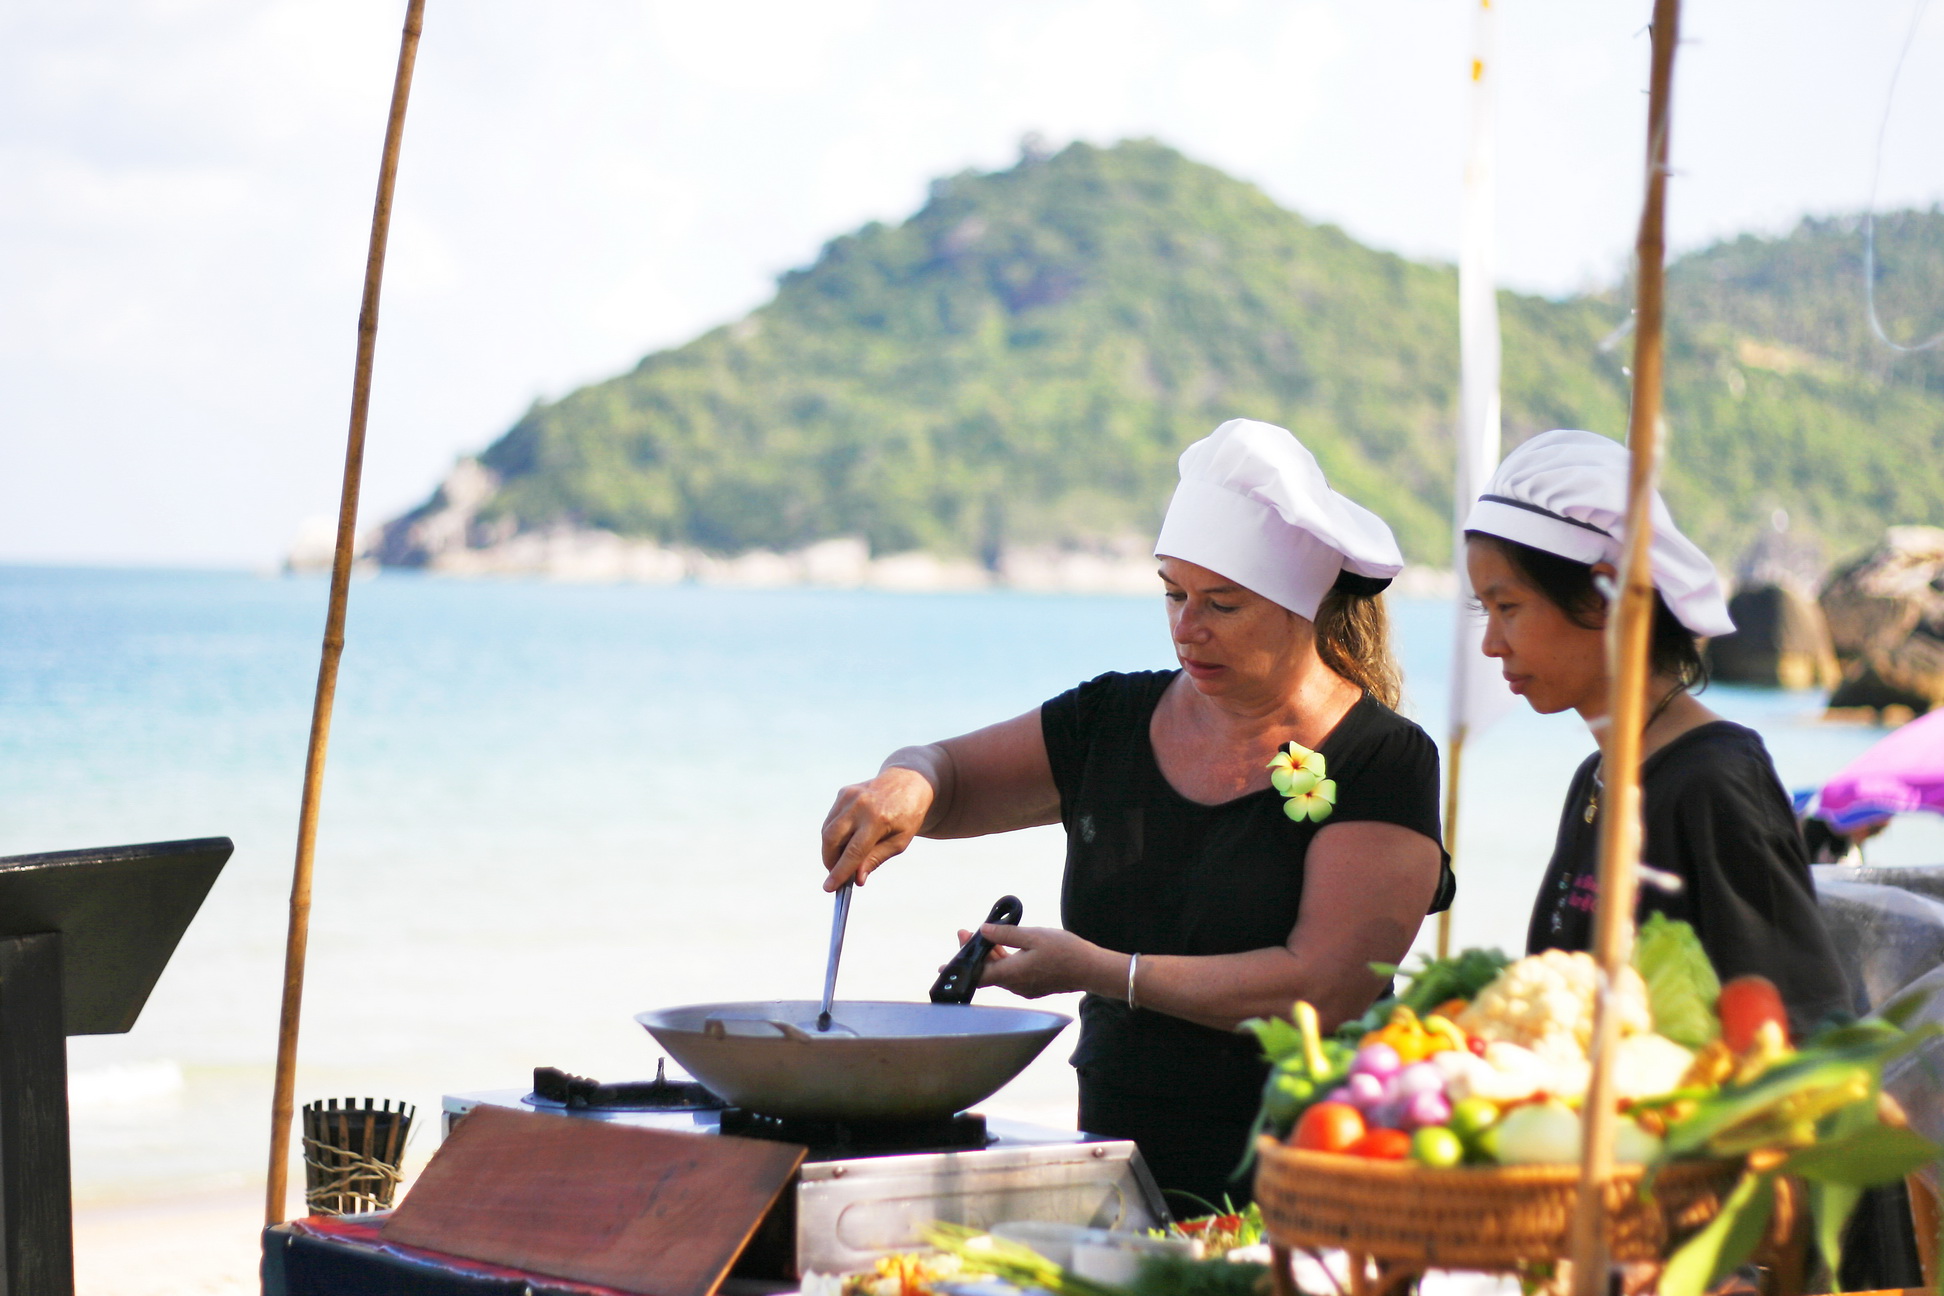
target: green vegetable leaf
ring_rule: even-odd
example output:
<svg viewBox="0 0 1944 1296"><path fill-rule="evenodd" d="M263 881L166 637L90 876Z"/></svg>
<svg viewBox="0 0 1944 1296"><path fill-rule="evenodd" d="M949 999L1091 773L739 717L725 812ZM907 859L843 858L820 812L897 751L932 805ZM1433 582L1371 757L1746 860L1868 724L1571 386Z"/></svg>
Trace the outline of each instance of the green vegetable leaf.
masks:
<svg viewBox="0 0 1944 1296"><path fill-rule="evenodd" d="M1691 1049L1701 1048L1720 1034L1716 1008L1720 992L1720 981L1691 925L1656 912L1640 927L1633 954L1633 964L1646 983L1655 1031Z"/></svg>
<svg viewBox="0 0 1944 1296"><path fill-rule="evenodd" d="M1265 1132L1269 1132L1273 1128L1266 1100L1259 1108L1245 1139L1242 1158L1231 1175L1232 1179L1241 1180L1253 1167L1257 1153L1256 1144L1258 1137Z"/></svg>
<svg viewBox="0 0 1944 1296"><path fill-rule="evenodd" d="M1862 1188L1896 1181L1940 1156L1940 1148L1916 1132L1873 1123L1851 1133L1806 1147L1792 1154L1782 1167L1784 1172L1812 1181Z"/></svg>
<svg viewBox="0 0 1944 1296"><path fill-rule="evenodd" d="M1400 1002L1394 997L1387 997L1377 1001L1362 1017L1344 1023L1333 1033L1333 1039L1352 1047L1366 1035L1381 1028L1388 1020L1389 1014ZM1384 965L1371 965L1375 968Z"/></svg>
<svg viewBox="0 0 1944 1296"><path fill-rule="evenodd" d="M1673 1254L1663 1272L1658 1289L1661 1296L1700 1296L1750 1257L1761 1240L1771 1216L1775 1199L1774 1174L1744 1174L1714 1220Z"/></svg>
<svg viewBox="0 0 1944 1296"><path fill-rule="evenodd" d="M1253 1032L1266 1060L1273 1064L1291 1057L1300 1057L1303 1050L1303 1036L1293 1023L1282 1018L1256 1018L1245 1021L1242 1025Z"/></svg>
<svg viewBox="0 0 1944 1296"><path fill-rule="evenodd" d="M925 1240L939 1250L958 1256L968 1271L989 1274L1022 1289L1045 1291L1056 1296L1126 1296L1126 1288L1078 1276L1024 1245L961 1225L936 1222L925 1232Z"/></svg>
<svg viewBox="0 0 1944 1296"><path fill-rule="evenodd" d="M1727 1086L1712 1096L1700 1101L1692 1114L1668 1128L1665 1145L1670 1156L1681 1156L1704 1149L1714 1137L1732 1128L1779 1110L1784 1101L1810 1094L1834 1094L1841 1102L1844 1091L1852 1091L1846 1101L1854 1101L1872 1087L1877 1073L1866 1063L1842 1057L1802 1055L1775 1067L1749 1084Z"/></svg>
<svg viewBox="0 0 1944 1296"><path fill-rule="evenodd" d="M1442 959L1421 956L1421 964L1400 996L1399 1001L1421 1015L1452 998L1470 999L1498 976L1511 960L1498 949L1471 948L1455 956Z"/></svg>
<svg viewBox="0 0 1944 1296"><path fill-rule="evenodd" d="M1858 1032L1863 1023L1832 1033L1831 1038L1806 1047L1745 1085L1730 1084L1700 1102L1690 1116L1669 1128L1666 1145L1670 1156L1681 1156L1704 1148L1717 1134L1778 1109L1783 1100L1812 1094L1841 1100L1840 1087L1866 1085L1873 1089L1886 1064L1921 1045L1926 1040L1944 1032L1944 1026L1932 1022L1910 1032Z"/></svg>
<svg viewBox="0 0 1944 1296"><path fill-rule="evenodd" d="M1841 1269L1841 1238L1846 1224L1862 1194L1862 1189L1851 1185L1811 1180L1805 1184L1816 1243L1833 1283ZM1825 1118L1817 1125L1818 1140L1834 1142L1875 1125L1878 1119L1875 1102L1874 1098L1850 1104Z"/></svg>
<svg viewBox="0 0 1944 1296"><path fill-rule="evenodd" d="M1897 1028L1884 1021L1873 1018L1834 1027L1816 1035L1806 1044L1804 1048L1845 1048L1851 1046L1887 1042L1902 1035Z"/></svg>
<svg viewBox="0 0 1944 1296"><path fill-rule="evenodd" d="M1932 1000L1932 992L1928 987L1904 994L1885 1004L1872 1015L1897 1027L1904 1027L1912 1015Z"/></svg>
<svg viewBox="0 0 1944 1296"><path fill-rule="evenodd" d="M1834 1290L1841 1292L1837 1279L1841 1262L1841 1238L1848 1220L1864 1192L1862 1188L1844 1184L1810 1181L1806 1186L1809 1207L1813 1221L1816 1244L1824 1259Z"/></svg>

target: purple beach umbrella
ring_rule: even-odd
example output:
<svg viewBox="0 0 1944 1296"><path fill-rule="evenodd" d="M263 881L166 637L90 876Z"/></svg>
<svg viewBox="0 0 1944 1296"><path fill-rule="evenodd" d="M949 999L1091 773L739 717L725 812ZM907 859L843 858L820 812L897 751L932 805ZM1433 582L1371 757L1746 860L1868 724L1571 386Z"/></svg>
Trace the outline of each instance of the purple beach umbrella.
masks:
<svg viewBox="0 0 1944 1296"><path fill-rule="evenodd" d="M1820 789L1819 814L1841 833L1900 814L1918 810L1944 814L1944 709L1936 710L1901 726L1854 760Z"/></svg>

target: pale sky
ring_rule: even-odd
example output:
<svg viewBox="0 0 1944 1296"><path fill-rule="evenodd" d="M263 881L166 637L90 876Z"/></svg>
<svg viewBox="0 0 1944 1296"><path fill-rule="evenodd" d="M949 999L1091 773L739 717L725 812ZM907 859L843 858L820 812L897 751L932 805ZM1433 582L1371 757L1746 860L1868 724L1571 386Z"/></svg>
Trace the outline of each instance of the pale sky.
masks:
<svg viewBox="0 0 1944 1296"><path fill-rule="evenodd" d="M1277 201L1385 249L1454 257L1472 24L1469 0L990 0L949 5L938 0L430 0L400 175L377 365L364 517L368 525L422 500L458 454L484 448L536 398L552 398L751 309L827 239L870 219L905 219L938 174L1010 165L1029 130L1056 144L1151 135L1263 186ZM269 566L308 519L335 512L362 260L403 0L11 0L0 17L0 560ZM1672 227L1677 248L1864 206L1893 66L1919 0L1689 0L1675 106ZM1647 65L1646 0L1500 0L1499 266L1507 285L1558 294L1609 279L1620 269L1637 221ZM1920 26L1891 111L1880 207L1944 200L1944 10Z"/></svg>

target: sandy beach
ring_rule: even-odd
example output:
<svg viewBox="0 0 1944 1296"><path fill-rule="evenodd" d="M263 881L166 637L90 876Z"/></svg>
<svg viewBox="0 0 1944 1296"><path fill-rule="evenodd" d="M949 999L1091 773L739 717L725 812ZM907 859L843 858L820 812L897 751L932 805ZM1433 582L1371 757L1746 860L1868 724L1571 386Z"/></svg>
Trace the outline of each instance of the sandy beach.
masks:
<svg viewBox="0 0 1944 1296"><path fill-rule="evenodd" d="M260 1195L248 1191L181 1199L80 1207L75 1214L75 1271L77 1296L239 1296L259 1290L258 1261L263 1206Z"/></svg>

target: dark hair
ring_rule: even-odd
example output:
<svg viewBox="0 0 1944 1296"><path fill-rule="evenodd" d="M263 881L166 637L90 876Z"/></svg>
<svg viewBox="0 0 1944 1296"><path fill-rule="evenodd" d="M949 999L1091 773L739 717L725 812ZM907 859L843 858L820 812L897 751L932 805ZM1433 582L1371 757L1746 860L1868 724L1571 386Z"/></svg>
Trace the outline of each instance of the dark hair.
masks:
<svg viewBox="0 0 1944 1296"><path fill-rule="evenodd" d="M1607 601L1594 584L1592 566L1489 533L1467 530L1464 539L1490 544L1502 554L1524 581L1562 611L1574 624L1591 630L1604 627ZM1651 673L1675 678L1684 689L1699 691L1707 686L1709 674L1697 637L1677 619L1657 589L1649 648Z"/></svg>
<svg viewBox="0 0 1944 1296"><path fill-rule="evenodd" d="M1362 688L1387 707L1395 709L1401 700L1401 673L1390 646L1387 610L1380 594L1383 584L1340 580L1322 599L1314 620L1317 654L1333 672Z"/></svg>

